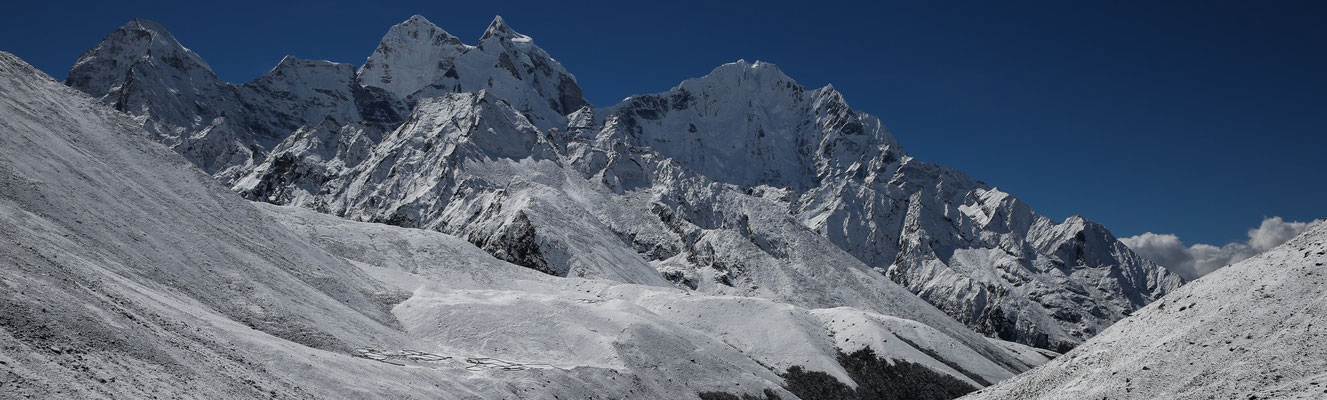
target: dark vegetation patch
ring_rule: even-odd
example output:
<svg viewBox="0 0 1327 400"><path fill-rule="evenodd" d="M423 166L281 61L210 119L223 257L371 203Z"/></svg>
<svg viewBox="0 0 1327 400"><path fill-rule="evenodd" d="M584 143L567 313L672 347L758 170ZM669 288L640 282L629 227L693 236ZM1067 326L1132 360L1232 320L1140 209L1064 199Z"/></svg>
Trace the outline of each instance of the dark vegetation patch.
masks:
<svg viewBox="0 0 1327 400"><path fill-rule="evenodd" d="M930 369L920 364L899 360L890 361L876 356L869 347L849 354L838 352L838 362L858 385L855 390L826 373L818 371L808 371L799 366L790 367L783 375L786 389L803 399L897 399L944 400L956 398L978 389L959 379Z"/></svg>
<svg viewBox="0 0 1327 400"><path fill-rule="evenodd" d="M724 392L701 392L696 394L703 400L782 400L772 389L764 389L763 393L764 397L750 394L740 394L740 395Z"/></svg>

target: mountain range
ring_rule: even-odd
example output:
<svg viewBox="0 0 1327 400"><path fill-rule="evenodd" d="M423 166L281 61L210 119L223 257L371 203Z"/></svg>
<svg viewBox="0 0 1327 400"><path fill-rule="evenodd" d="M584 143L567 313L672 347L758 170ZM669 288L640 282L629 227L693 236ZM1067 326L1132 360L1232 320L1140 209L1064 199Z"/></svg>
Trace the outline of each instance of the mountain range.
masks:
<svg viewBox="0 0 1327 400"><path fill-rule="evenodd" d="M187 397L192 398L649 398L816 397L822 391L854 395L865 386L900 393L951 398L1046 362L1054 353L980 336L903 288L861 271L844 279L880 280L874 299L890 308L877 310L849 307L811 308L755 297L712 295L675 287L557 276L500 260L466 240L439 232L348 220L302 208L248 202L162 143L137 120L57 82L8 53L0 53L0 233L0 378L0 397L109 398Z"/></svg>
<svg viewBox="0 0 1327 400"><path fill-rule="evenodd" d="M0 215L4 257L0 363L7 373L0 390L30 396L93 397L698 398L705 399L874 398L954 398L974 391L977 398L1110 398L1193 397L1236 392L1259 396L1315 395L1322 385L1321 363L1287 361L1249 373L1251 363L1310 358L1320 316L1323 225L1284 246L1191 283L1131 251L1101 225L1077 216L1056 222L1009 194L953 169L914 159L878 118L851 108L835 87L804 88L772 63L738 60L662 93L633 96L600 108L583 98L576 76L498 16L472 46L418 15L390 28L362 65L285 57L267 73L243 85L225 82L160 24L135 18L80 55L62 85L10 54L0 52ZM1244 384L1213 378L1233 374Z"/></svg>
<svg viewBox="0 0 1327 400"><path fill-rule="evenodd" d="M770 63L737 61L660 94L632 96L613 106L595 108L582 97L573 74L498 16L472 46L418 15L390 28L362 66L287 57L268 73L246 84L219 81L204 61L157 24L135 19L80 56L65 83L140 121L153 136L250 200L304 207L345 218L432 230L461 237L500 259L557 276L575 276L657 286L675 286L705 293L759 297L810 307L856 306L879 310L889 306L878 293L891 282L914 293L980 334L1063 352L1182 284L1182 279L1132 252L1100 225L1077 216L1055 223L1012 196L957 171L911 158L878 118L852 109L834 88L805 89Z"/></svg>

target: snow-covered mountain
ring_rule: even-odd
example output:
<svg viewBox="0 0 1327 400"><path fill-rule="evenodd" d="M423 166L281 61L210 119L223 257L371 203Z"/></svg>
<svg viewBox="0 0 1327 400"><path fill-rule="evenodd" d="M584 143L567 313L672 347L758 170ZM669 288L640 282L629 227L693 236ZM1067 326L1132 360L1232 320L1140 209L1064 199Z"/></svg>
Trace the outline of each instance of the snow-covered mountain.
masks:
<svg viewBox="0 0 1327 400"><path fill-rule="evenodd" d="M720 67L706 77L688 80L667 93L634 97L603 111L587 131L595 132L593 150L582 152L581 160L608 185L649 185L630 180L639 173L623 163L600 166L593 157L606 153L611 160L625 160L642 149L714 181L730 184L732 191L763 192L765 198L774 197L786 214L875 270L906 287L980 332L1040 347L1064 350L1181 284L1181 279L1131 252L1102 226L1075 216L1060 224L1038 215L1018 199L954 170L919 161L907 155L877 118L851 109L832 86L808 91L770 64L738 62ZM697 198L682 202L697 205Z"/></svg>
<svg viewBox="0 0 1327 400"><path fill-rule="evenodd" d="M174 148L208 172L251 165L256 146L277 141L282 136L274 131L263 135L251 131L243 119L246 113L235 87L219 80L202 58L176 41L161 25L151 21L135 19L109 34L99 45L85 52L71 70L66 83L95 97L116 109L137 117L146 129L160 141Z"/></svg>
<svg viewBox="0 0 1327 400"><path fill-rule="evenodd" d="M161 142L175 149L206 171L225 181L232 181L262 161L270 150L300 127L319 124L326 118L340 123L363 122L394 127L408 110L405 104L382 89L358 85L354 67L348 64L303 60L288 56L265 75L243 85L222 82L197 54L183 47L165 28L154 22L136 19L111 32L101 43L85 52L70 70L66 84L89 94L116 109L134 116Z"/></svg>
<svg viewBox="0 0 1327 400"><path fill-rule="evenodd" d="M534 44L532 38L516 32L499 16L492 21L475 46L468 45L421 16L416 15L390 29L359 71L359 80L363 86L382 88L401 98L412 102L420 99L454 92L487 90L510 104L533 123L543 129L566 125L564 116L587 105L575 80L559 63Z"/></svg>
<svg viewBox="0 0 1327 400"><path fill-rule="evenodd" d="M501 259L552 275L596 278L712 294L750 296L812 308L847 306L920 318L898 308L900 285L981 334L1049 349L1066 350L1182 284L1181 279L1130 251L1103 227L1079 217L1057 223L1039 215L1012 196L956 171L911 158L877 118L852 109L834 88L806 89L768 63L733 62L661 94L634 96L607 108L594 108L584 100L573 76L525 35L519 34L498 17L473 47L417 15L391 29L352 78L350 65L287 58L268 75L243 85L221 84L202 62L157 25L136 20L114 32L80 59L67 83L135 117L159 138L250 199L305 207L346 218L433 230L459 236ZM176 104L187 99L198 111Z"/></svg>
<svg viewBox="0 0 1327 400"><path fill-rule="evenodd" d="M1045 362L1050 354L1013 343L984 338L905 290L863 270L838 285L874 285L884 307L811 308L764 298L703 294L691 289L555 276L499 260L467 240L432 231L348 220L302 208L247 202L162 144L137 121L49 78L12 55L0 52L0 303L0 359L5 397L118 398L703 398L852 398L890 394L918 398L951 398ZM437 143L464 157L511 157L510 140L538 133L523 119L505 103L481 91L421 100L415 114L439 115L450 107L479 112L483 124L521 129L503 140ZM806 267L806 272L832 278L834 266ZM827 242L813 234L795 246L819 246ZM439 123L416 115L411 123L433 127ZM528 156L511 161L548 166ZM752 216L752 227L773 223ZM801 226L785 218L782 230ZM404 128L381 140L397 141ZM388 157L375 151L367 161ZM585 238L568 232L567 241Z"/></svg>
<svg viewBox="0 0 1327 400"><path fill-rule="evenodd" d="M1327 399L1327 327L1327 225L1319 224L1288 242L1252 258L1227 266L1192 282L1121 321L1069 353L1027 373L970 396L974 399L1117 399L1196 398L1269 399Z"/></svg>

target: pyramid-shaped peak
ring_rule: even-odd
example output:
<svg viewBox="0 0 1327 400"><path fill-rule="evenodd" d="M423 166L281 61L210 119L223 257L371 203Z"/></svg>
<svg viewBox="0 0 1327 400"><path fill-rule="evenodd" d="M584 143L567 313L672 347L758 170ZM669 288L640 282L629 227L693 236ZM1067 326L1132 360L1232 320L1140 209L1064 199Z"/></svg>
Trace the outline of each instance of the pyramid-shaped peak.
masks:
<svg viewBox="0 0 1327 400"><path fill-rule="evenodd" d="M186 65L182 68L200 67L211 72L211 67L196 54L184 46L162 25L154 21L138 18L134 18L119 27L106 36L100 43L84 52L75 66L100 59L112 59L124 62L145 57L149 57L161 59L170 57L187 59L192 61L193 66Z"/></svg>
<svg viewBox="0 0 1327 400"><path fill-rule="evenodd" d="M501 39L529 40L531 38L517 32L510 27L500 15L494 17L494 19L489 25L480 39L480 41L495 37Z"/></svg>
<svg viewBox="0 0 1327 400"><path fill-rule="evenodd" d="M170 34L165 27L155 21L139 18L134 18L119 28L123 29L144 30L163 35L170 36Z"/></svg>
<svg viewBox="0 0 1327 400"><path fill-rule="evenodd" d="M391 27L383 40L393 37L408 38L412 41L424 42L434 45L442 44L455 45L461 45L461 40L430 21L421 15L415 14L408 19Z"/></svg>
<svg viewBox="0 0 1327 400"><path fill-rule="evenodd" d="M171 47L184 48L164 26L154 21L138 18L134 18L121 26L114 32L104 40L111 40L116 37L116 33L123 35L127 33L136 31L147 32L151 35L150 40Z"/></svg>
<svg viewBox="0 0 1327 400"><path fill-rule="evenodd" d="M403 99L418 90L443 78L454 59L469 49L461 40L419 15L415 15L391 27L365 62L358 73L362 85L383 88Z"/></svg>
<svg viewBox="0 0 1327 400"><path fill-rule="evenodd" d="M415 14L401 24L406 25L420 25L437 26L434 24L425 17L419 14Z"/></svg>
<svg viewBox="0 0 1327 400"><path fill-rule="evenodd" d="M299 64L302 60L297 57L293 55L286 55L278 62L277 68L293 66Z"/></svg>

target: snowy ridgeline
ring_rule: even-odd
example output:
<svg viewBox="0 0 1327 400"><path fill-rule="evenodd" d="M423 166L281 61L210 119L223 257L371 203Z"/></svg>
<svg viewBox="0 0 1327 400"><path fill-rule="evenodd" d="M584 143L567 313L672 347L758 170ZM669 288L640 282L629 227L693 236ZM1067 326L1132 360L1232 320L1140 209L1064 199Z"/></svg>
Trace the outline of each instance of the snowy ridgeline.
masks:
<svg viewBox="0 0 1327 400"><path fill-rule="evenodd" d="M1131 252L1102 226L1076 216L1059 223L1038 215L1016 198L956 171L911 158L877 118L851 109L834 88L806 89L768 63L733 62L661 94L633 96L611 107L594 108L584 100L573 76L538 46L497 18L473 46L417 16L391 28L363 66L286 58L268 74L242 86L219 81L202 60L154 22L133 20L81 56L65 83L135 117L159 141L171 147L249 199L308 208L345 218L439 231L460 237L501 259L545 273L765 299L811 308L847 306L885 313L901 312L894 287L901 286L980 334L1063 352L1182 284L1182 279Z"/></svg>
<svg viewBox="0 0 1327 400"><path fill-rule="evenodd" d="M78 398L200 397L205 398L345 398L728 398L741 395L763 398L854 398L887 395L950 399L1047 361L1054 353L982 337L905 290L886 281L876 282L896 313L853 307L810 308L759 297L709 295L690 289L551 275L499 260L468 241L438 232L348 220L302 208L245 201L154 139L132 119L54 81L12 55L0 51L0 238L5 268L0 268L0 357L5 395ZM882 279L864 271L858 279Z"/></svg>

